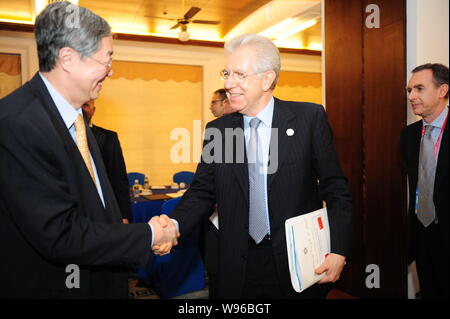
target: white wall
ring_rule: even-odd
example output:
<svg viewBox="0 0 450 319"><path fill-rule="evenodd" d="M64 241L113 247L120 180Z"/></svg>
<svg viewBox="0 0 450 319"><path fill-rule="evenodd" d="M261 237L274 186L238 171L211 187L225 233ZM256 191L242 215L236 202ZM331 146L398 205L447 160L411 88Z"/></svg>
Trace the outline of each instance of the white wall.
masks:
<svg viewBox="0 0 450 319"><path fill-rule="evenodd" d="M449 0L407 0L407 80L410 78L412 69L419 65L427 63L441 63L449 66ZM408 106L407 115L407 123L409 124L421 119L412 114L409 104Z"/></svg>
<svg viewBox="0 0 450 319"><path fill-rule="evenodd" d="M411 72L416 66L427 63L441 63L449 66L449 0L407 0L407 72L406 77L408 82ZM408 298L414 298L415 293L420 289L415 268L415 264L413 264L408 273ZM407 125L421 119L412 113L408 102L407 109Z"/></svg>

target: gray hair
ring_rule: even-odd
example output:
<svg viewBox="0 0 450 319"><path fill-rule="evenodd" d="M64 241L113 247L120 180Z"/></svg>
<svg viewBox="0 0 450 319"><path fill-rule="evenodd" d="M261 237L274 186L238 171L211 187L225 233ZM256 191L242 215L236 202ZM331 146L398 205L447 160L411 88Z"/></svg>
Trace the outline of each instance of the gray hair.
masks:
<svg viewBox="0 0 450 319"><path fill-rule="evenodd" d="M82 58L91 56L97 51L101 39L111 35L111 29L108 23L104 19L85 8L74 5L66 1L58 1L49 5L37 16L35 26L35 35L37 46L39 61L39 70L42 72L49 72L54 68L61 48L70 47L79 53Z"/></svg>
<svg viewBox="0 0 450 319"><path fill-rule="evenodd" d="M280 56L278 48L268 38L255 34L244 34L237 37L233 38L229 40L225 43L225 49L228 54L232 53L236 49L244 47L251 47L256 49L257 61L254 65L253 71L256 73L272 70L274 71L276 75L271 87L271 89L274 89L277 83L281 66L280 61Z"/></svg>

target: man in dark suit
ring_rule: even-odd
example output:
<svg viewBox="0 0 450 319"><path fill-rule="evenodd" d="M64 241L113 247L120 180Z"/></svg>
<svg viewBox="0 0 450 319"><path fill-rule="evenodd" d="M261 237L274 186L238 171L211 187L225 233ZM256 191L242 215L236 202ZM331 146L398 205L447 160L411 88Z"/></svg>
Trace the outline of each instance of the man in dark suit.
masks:
<svg viewBox="0 0 450 319"><path fill-rule="evenodd" d="M66 2L54 2L45 8L36 18L35 31L39 60L39 72L26 84L0 101L0 298L10 297L43 298L126 298L128 294L127 276L130 268L146 265L152 244L176 244L176 228L163 217L166 223L165 229L154 219L147 223L126 225L121 222L121 215L105 169L97 143L82 117L81 105L86 101L97 98L104 80L112 74L112 39L109 25L105 20L86 9Z"/></svg>
<svg viewBox="0 0 450 319"><path fill-rule="evenodd" d="M212 142L218 148L210 148L211 144L205 142L202 158L190 187L170 217L179 222L179 230L182 237L193 230L210 211L214 203L218 204L219 227L218 298L324 298L330 287L329 283L338 280L351 246L351 198L332 143L331 131L322 106L309 103L287 102L273 98L272 92L275 87L280 67L279 51L269 39L256 35L244 35L226 42L225 49L229 52L226 68L221 72L231 107L238 113L226 115L208 123L206 135L212 135ZM324 200L327 204L331 233L331 252L315 272L327 274L320 282L299 294L292 288L289 271L285 233L285 221L290 218L322 208ZM261 163L264 174L255 169L255 163Z"/></svg>
<svg viewBox="0 0 450 319"><path fill-rule="evenodd" d="M82 105L83 112L87 117L90 128L98 144L107 173L110 182L117 200L122 216L123 223L128 224L131 218L130 190L125 161L123 155L119 139L117 133L113 131L92 124L92 120L96 109L94 99Z"/></svg>
<svg viewBox="0 0 450 319"><path fill-rule="evenodd" d="M208 282L209 299L216 299L218 296L217 284L218 268L219 254L218 250L219 246L219 232L215 225L218 221L218 213L215 205L212 214L208 219L204 226L204 235L200 244L206 270L207 270ZM225 89L217 89L212 96L210 109L213 115L218 117L235 112L231 108L227 97Z"/></svg>
<svg viewBox="0 0 450 319"><path fill-rule="evenodd" d="M449 298L449 278L448 274L449 264L448 244L449 228L449 147L447 122L448 114L449 68L441 64L427 64L416 67L413 71L407 87L408 97L414 114L419 116L423 119L407 126L401 133L401 144L409 181L409 208L408 212L409 236L409 264L415 260L422 298Z"/></svg>

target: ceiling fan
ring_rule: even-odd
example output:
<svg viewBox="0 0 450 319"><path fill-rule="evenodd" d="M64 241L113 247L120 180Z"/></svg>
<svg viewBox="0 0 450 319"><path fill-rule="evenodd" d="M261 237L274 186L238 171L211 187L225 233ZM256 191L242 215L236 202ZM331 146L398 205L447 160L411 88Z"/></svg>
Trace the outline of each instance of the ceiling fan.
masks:
<svg viewBox="0 0 450 319"><path fill-rule="evenodd" d="M170 28L171 30L180 27L181 31L178 35L179 40L184 42L189 40L190 35L187 31L187 25L190 23L204 24L215 25L220 24L220 21L204 20L192 20L192 18L202 9L198 7L191 7L184 15L182 18L175 19L173 18L168 18L153 16L145 16L147 17L168 20L173 20L178 22Z"/></svg>

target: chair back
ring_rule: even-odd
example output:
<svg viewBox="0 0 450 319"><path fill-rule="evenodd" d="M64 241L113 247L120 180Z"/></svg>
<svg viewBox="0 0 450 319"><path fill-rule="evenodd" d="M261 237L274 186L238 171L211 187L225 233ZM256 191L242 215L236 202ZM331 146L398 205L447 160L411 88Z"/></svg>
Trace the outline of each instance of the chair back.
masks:
<svg viewBox="0 0 450 319"><path fill-rule="evenodd" d="M190 185L192 182L194 175L194 173L189 171L182 171L175 173L173 176L173 182L176 183L184 183Z"/></svg>
<svg viewBox="0 0 450 319"><path fill-rule="evenodd" d="M131 187L134 183L135 180L138 180L139 184L143 185L144 184L145 174L140 173L136 172L131 172L127 174L129 182L129 186Z"/></svg>

